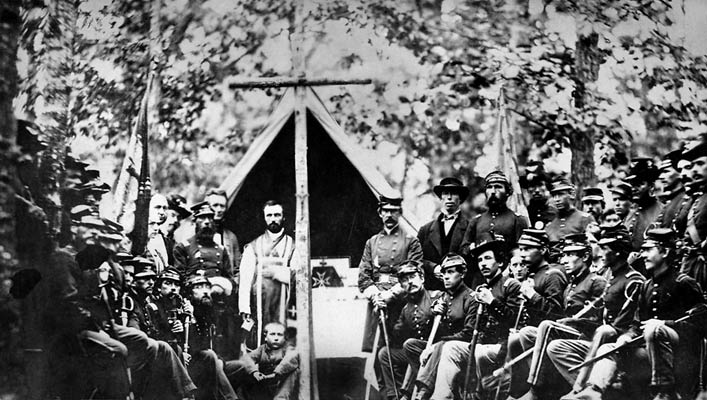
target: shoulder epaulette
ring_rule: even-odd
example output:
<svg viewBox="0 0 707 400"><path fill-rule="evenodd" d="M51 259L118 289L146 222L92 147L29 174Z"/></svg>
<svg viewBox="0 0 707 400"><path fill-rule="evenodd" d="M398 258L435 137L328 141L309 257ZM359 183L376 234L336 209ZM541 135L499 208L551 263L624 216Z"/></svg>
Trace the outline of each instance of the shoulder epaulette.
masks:
<svg viewBox="0 0 707 400"><path fill-rule="evenodd" d="M479 219L482 215L483 214L479 214L475 215L474 219Z"/></svg>

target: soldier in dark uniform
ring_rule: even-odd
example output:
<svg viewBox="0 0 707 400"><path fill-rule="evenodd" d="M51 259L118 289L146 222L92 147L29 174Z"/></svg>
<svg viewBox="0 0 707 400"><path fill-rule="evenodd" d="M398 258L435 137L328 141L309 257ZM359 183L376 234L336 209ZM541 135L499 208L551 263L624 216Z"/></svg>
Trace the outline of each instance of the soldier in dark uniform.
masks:
<svg viewBox="0 0 707 400"><path fill-rule="evenodd" d="M474 306L473 291L463 283L463 277L466 270L466 262L460 255L450 254L443 261L441 265L445 288L443 296L433 304L432 309L434 315L443 315L438 333L439 341L429 348L424 350L420 355L420 367L416 381L419 398L425 400L430 397L438 379L438 368L444 344L449 341L455 340L462 341L470 341L474 326L474 314L476 310Z"/></svg>
<svg viewBox="0 0 707 400"><path fill-rule="evenodd" d="M180 293L181 280L179 275L176 270L170 268L162 272L158 277L153 298L153 302L156 307L156 311L152 312L148 309L154 328L154 339L161 340L167 342L178 354L182 354L183 348L184 327L182 322L185 312L183 299Z"/></svg>
<svg viewBox="0 0 707 400"><path fill-rule="evenodd" d="M642 335L646 341L644 346L634 347L600 360L594 366L588 381L589 386L576 399L600 399L604 391L608 389L617 371L617 359L629 368L625 372L636 381L645 378L644 374L650 370L650 387L655 395L654 400L677 399L676 390L685 398L694 398L699 368L698 350L703 333L698 327L705 322L697 315L690 320L679 323L675 321L703 305L702 292L694 279L677 271L674 256L674 233L671 229L657 228L647 232L641 255L645 260L645 267L652 277L642 285L637 300L638 310L626 333L622 334L615 343L602 345L599 349L598 355L629 342L634 338ZM645 387L645 383L641 380L637 387Z"/></svg>
<svg viewBox="0 0 707 400"><path fill-rule="evenodd" d="M168 207L166 211L166 221L160 226L160 230L165 239L167 250L172 255L176 244L175 234L176 230L180 227L181 221L191 216L191 211L186 206L186 200L183 196L176 194L169 194L167 198Z"/></svg>
<svg viewBox="0 0 707 400"><path fill-rule="evenodd" d="M632 161L633 165L630 171L630 175L626 179L633 189L632 194L633 209L629 213L624 222L631 236L631 240L634 251L640 251L641 245L643 243L644 233L655 221L662 209L662 205L653 195L653 186L658 176L658 170L651 160L646 158L637 158Z"/></svg>
<svg viewBox="0 0 707 400"><path fill-rule="evenodd" d="M475 247L472 253L477 260L480 269L487 283L478 287L475 294L475 307L485 307L479 322L479 335L474 354L477 379L480 383L482 377L489 374L498 361L504 360L509 332L513 328L520 305L520 284L517 280L503 275L502 270L506 264L507 254L504 240L496 240L482 243ZM441 353L433 398L449 398L453 392L454 381L459 378L469 356L469 344L465 341L452 340L445 343ZM476 309L471 311L475 319L477 314ZM491 388L481 388L486 391Z"/></svg>
<svg viewBox="0 0 707 400"><path fill-rule="evenodd" d="M214 212L205 202L193 205L192 209L196 227L196 232L195 236L186 241L176 245L174 251L175 266L183 279L187 279L192 275L198 274L198 271L203 271L204 276L221 276L231 279L229 256L224 247L214 242L215 225L213 220Z"/></svg>
<svg viewBox="0 0 707 400"><path fill-rule="evenodd" d="M621 219L621 221L624 221L628 215L631 209L632 188L630 184L622 181L610 188L610 192L611 192L615 210Z"/></svg>
<svg viewBox="0 0 707 400"><path fill-rule="evenodd" d="M133 286L130 291L134 305L134 318L128 326L141 330L151 337L155 336L154 326L152 322L151 315L158 310L153 302L152 295L157 276L154 270L154 263L149 259L141 257L136 257L125 262L135 267L135 281Z"/></svg>
<svg viewBox="0 0 707 400"><path fill-rule="evenodd" d="M443 203L438 217L421 227L417 236L422 247L425 277L425 285L427 289L436 290L443 290L443 283L434 275L434 269L448 253L461 253L461 247L468 224L468 220L461 212L461 205L469 195L469 189L456 178L449 177L443 179L433 188L434 192Z"/></svg>
<svg viewBox="0 0 707 400"><path fill-rule="evenodd" d="M402 299L403 289L397 281L397 272L401 264L406 260L422 261L422 250L418 239L407 234L399 225L399 219L402 214L402 198L393 199L381 196L378 209L380 217L384 226L382 231L367 240L359 266L358 288L370 302L364 332L363 351L372 351L374 344L375 331L378 321L377 313L382 309L386 310L390 327L397 318L404 303Z"/></svg>
<svg viewBox="0 0 707 400"><path fill-rule="evenodd" d="M427 343L433 323L432 304L443 293L424 289L425 275L422 264L418 261L407 260L398 270L398 279L405 293L406 302L391 332L391 336L395 342L403 344L402 348L396 347L391 348L389 353L386 347L380 349L378 356L385 385L385 394L389 400L396 397L393 385L397 386L399 392L410 393L411 387L401 388L406 368L410 363L412 376L416 376L419 366L419 357ZM388 367L389 359L392 361L396 375L392 376Z"/></svg>
<svg viewBox="0 0 707 400"><path fill-rule="evenodd" d="M195 400L235 400L237 397L224 371L224 362L212 348L215 317L212 298L212 283L202 275L193 275L185 284L186 296L191 306L192 315L187 315L184 324L184 328L188 335L189 342L185 351L188 355L188 371L198 388L195 394Z"/></svg>
<svg viewBox="0 0 707 400"><path fill-rule="evenodd" d="M526 174L520 185L525 186L530 197L528 203L528 212L531 226L536 229L543 229L548 223L554 219L557 213L557 209L549 203L549 186L550 180L544 171L542 161L531 161L526 167Z"/></svg>
<svg viewBox="0 0 707 400"><path fill-rule="evenodd" d="M523 304L528 317L523 321L524 325L537 326L544 320L554 320L560 317L563 311L563 294L567 284L567 279L564 272L549 264L546 258L548 251L548 240L547 235L544 231L532 230L526 230L518 242L523 264L528 268L528 278L521 282L521 291ZM511 390L514 395L522 394L527 386L523 383L528 375L528 363L520 363L513 367L512 374ZM508 352L508 357L513 358L521 354L524 350L519 333L509 335ZM533 343L527 342L526 348L530 347Z"/></svg>
<svg viewBox="0 0 707 400"><path fill-rule="evenodd" d="M576 195L576 191L574 186L564 179L560 179L553 182L551 192L551 198L553 205L557 208L558 212L557 216L545 227L551 246L559 244L563 238L569 235L585 233L587 226L592 223L596 223L595 219L589 214L576 209L574 203Z"/></svg>
<svg viewBox="0 0 707 400"><path fill-rule="evenodd" d="M688 149L683 153L683 158L691 163L690 176L692 180L689 186L689 191L693 200L686 217L686 224L682 248L682 267L681 271L694 278L704 290L707 286L707 266L705 259L707 255L707 143L703 141L696 146Z"/></svg>
<svg viewBox="0 0 707 400"><path fill-rule="evenodd" d="M654 224L655 227L672 228L677 232L679 237L684 232L685 226L677 227L676 222L679 214L687 215L689 197L686 193L685 188L678 170L677 164L681 156L681 150L677 150L667 154L663 159L659 165L659 176L656 184L657 192L657 196L664 205Z"/></svg>
<svg viewBox="0 0 707 400"><path fill-rule="evenodd" d="M522 328L519 333L519 340L524 350L534 346L527 383L531 385L530 390L521 399L525 400L536 399L543 393L559 390L553 383L557 374L552 364L547 358L546 348L548 343L555 338L567 337L575 339L583 338L587 339L600 323L600 303L606 287L606 280L590 271L590 267L593 257L591 248L587 242L586 234L580 234L567 236L564 241L563 254L561 261L565 268L569 283L564 291L563 298L564 311L561 319L556 321L548 320L541 322L538 327L530 326Z"/></svg>
<svg viewBox="0 0 707 400"><path fill-rule="evenodd" d="M592 356L596 355L596 350L603 343L615 340L618 335L625 333L633 319L636 308L636 299L640 286L644 281L644 277L629 266L626 260L631 249L628 231L621 225L602 228L601 237L598 244L600 248L598 262L611 271L609 277L609 286L604 296L604 311L602 319L603 325L596 329L591 341L584 339L556 339L549 343L547 350L548 356L555 367L569 384L574 384L573 391L562 399L572 399L574 395L582 390L587 377L587 371L577 372L568 372L570 368L582 362L588 355Z"/></svg>
<svg viewBox="0 0 707 400"><path fill-rule="evenodd" d="M462 255L468 256L471 250L477 243L494 240L497 235L503 236L504 240L510 248L514 247L523 230L528 228L528 220L524 217L515 213L508 208L506 204L507 199L512 193L512 186L504 174L498 170L488 174L485 180L485 188L487 211L474 217L470 222L466 231L462 248ZM472 289L485 281L475 264L473 259L464 281Z"/></svg>
<svg viewBox="0 0 707 400"><path fill-rule="evenodd" d="M592 215L597 223L599 222L606 207L606 203L604 197L602 189L598 187L588 187L583 189L583 195L581 200L583 211Z"/></svg>

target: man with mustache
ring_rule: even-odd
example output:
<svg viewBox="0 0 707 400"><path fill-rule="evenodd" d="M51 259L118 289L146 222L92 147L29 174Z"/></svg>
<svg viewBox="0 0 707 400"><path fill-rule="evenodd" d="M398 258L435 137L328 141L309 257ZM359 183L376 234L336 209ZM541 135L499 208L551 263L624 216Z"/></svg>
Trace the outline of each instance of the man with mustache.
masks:
<svg viewBox="0 0 707 400"><path fill-rule="evenodd" d="M383 224L383 229L378 233L367 240L359 266L358 288L369 301L364 331L362 350L368 352L373 350L375 334L378 324L378 312L382 309L386 309L388 327L390 331L403 306L403 290L397 278L397 272L405 260L422 261L422 251L419 240L415 237L407 234L399 225L399 220L402 215L402 198L390 198L380 195L378 209L379 216Z"/></svg>
<svg viewBox="0 0 707 400"><path fill-rule="evenodd" d="M646 158L636 158L632 160L632 166L630 170L630 174L626 179L628 183L632 186L632 196L633 208L629 213L624 222L631 236L631 240L632 246L635 252L639 252L644 239L644 233L656 220L662 208L662 204L654 197L654 184L659 174L658 168L654 164L652 159Z"/></svg>
<svg viewBox="0 0 707 400"><path fill-rule="evenodd" d="M408 362L412 369L412 376L416 376L419 365L419 357L426 345L431 331L433 318L432 307L435 300L441 296L443 292L424 289L425 275L422 265L419 261L407 260L400 268L397 275L404 292L406 302L397 321L393 327L391 335L398 342L404 341L402 348L396 347L389 348L383 347L378 353L378 358L382 367L381 371L385 385L385 394L388 399L395 399L395 392L393 386L396 385L399 393L410 394L412 387L401 387ZM394 367L395 375L393 377L388 367L390 358Z"/></svg>
<svg viewBox="0 0 707 400"><path fill-rule="evenodd" d="M657 196L665 205L656 219L655 223L655 227L671 228L675 225L675 221L681 211L687 208L686 205L689 201L689 197L687 194L678 169L678 163L681 157L681 150L676 150L665 155L659 166L659 176L656 182ZM684 231L684 226L682 231L677 231L679 235Z"/></svg>
<svg viewBox="0 0 707 400"><path fill-rule="evenodd" d="M458 178L448 177L442 179L439 185L434 186L433 190L442 203L441 211L437 218L421 227L417 236L422 247L424 263L425 281L426 289L439 290L443 289L443 284L434 274L434 269L441 261L446 254L451 253L459 254L467 226L468 220L461 211L461 205L469 195L469 190Z"/></svg>
<svg viewBox="0 0 707 400"><path fill-rule="evenodd" d="M512 193L512 187L506 176L500 171L493 171L485 177L485 187L486 203L488 207L487 211L474 217L470 222L466 231L462 248L462 254L468 257L476 243L494 240L497 235L502 236L509 249L515 246L524 229L528 228L528 220L524 217L511 211L506 205L506 201ZM465 283L472 289L485 281L474 261L470 266L470 270L465 278Z"/></svg>
<svg viewBox="0 0 707 400"><path fill-rule="evenodd" d="M267 231L245 246L240 266L240 284L238 290L238 307L241 314L246 321L250 321L254 319L257 324L256 336L251 338L258 346L263 336L263 327L272 322L286 323L286 310L288 293L296 268L295 263L297 259L294 238L286 233L283 225L285 220L284 209L281 203L275 200L268 200L263 207L263 216Z"/></svg>
<svg viewBox="0 0 707 400"><path fill-rule="evenodd" d="M224 247L214 242L215 225L213 220L214 212L205 201L192 206L193 216L195 223L195 235L186 241L176 245L174 251L174 265L184 280L193 275L201 273L207 277L220 276L231 279L229 256Z"/></svg>

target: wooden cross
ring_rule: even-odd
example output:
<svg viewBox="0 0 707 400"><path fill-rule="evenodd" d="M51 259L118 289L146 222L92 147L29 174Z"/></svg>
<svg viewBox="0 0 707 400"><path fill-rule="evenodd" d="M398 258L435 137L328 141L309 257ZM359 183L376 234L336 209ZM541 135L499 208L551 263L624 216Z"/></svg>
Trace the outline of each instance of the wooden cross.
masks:
<svg viewBox="0 0 707 400"><path fill-rule="evenodd" d="M298 399L303 400L318 399L316 368L316 360L314 352L312 314L312 293L310 259L309 201L308 186L306 100L306 88L313 86L355 84L371 84L371 79L344 80L328 79L307 79L303 49L304 7L304 0L295 0L295 27L291 40L294 77L258 78L230 83L229 88L248 88L295 87L295 162L296 208L295 243L299 257L297 261L299 267L296 273L297 331L298 332L297 345L300 356L300 378Z"/></svg>

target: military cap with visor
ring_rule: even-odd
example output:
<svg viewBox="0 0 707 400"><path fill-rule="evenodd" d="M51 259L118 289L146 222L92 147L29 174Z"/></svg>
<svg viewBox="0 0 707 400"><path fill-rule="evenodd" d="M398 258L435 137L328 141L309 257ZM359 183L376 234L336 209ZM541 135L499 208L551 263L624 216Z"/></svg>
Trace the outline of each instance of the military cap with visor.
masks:
<svg viewBox="0 0 707 400"><path fill-rule="evenodd" d="M571 234L564 237L562 241L562 252L576 252L585 251L590 248L588 241L587 235L583 233L577 234Z"/></svg>
<svg viewBox="0 0 707 400"><path fill-rule="evenodd" d="M646 236L641 248L644 249L652 248L658 246L669 248L675 247L676 234L675 231L669 228L654 228L656 229L651 229L646 232Z"/></svg>
<svg viewBox="0 0 707 400"><path fill-rule="evenodd" d="M655 182L659 175L659 171L653 160L651 158L643 157L634 158L631 163L631 167L629 172L629 176L626 177L626 182L633 183Z"/></svg>
<svg viewBox="0 0 707 400"><path fill-rule="evenodd" d="M550 191L551 193L555 193L563 191L570 191L575 190L575 186L569 182L570 181L565 178L561 178L552 182Z"/></svg>
<svg viewBox="0 0 707 400"><path fill-rule="evenodd" d="M402 210L402 198L396 197L397 198L388 197L381 195L379 197L379 201L378 208L382 210L384 209L393 210Z"/></svg>
<svg viewBox="0 0 707 400"><path fill-rule="evenodd" d="M193 205L191 208L192 213L194 218L205 217L209 217L213 218L215 214L213 210L210 206L206 201L203 201Z"/></svg>
<svg viewBox="0 0 707 400"><path fill-rule="evenodd" d="M166 268L158 277L158 281L162 281L167 280L173 281L177 283L181 283L181 277L176 269L172 268Z"/></svg>
<svg viewBox="0 0 707 400"><path fill-rule="evenodd" d="M593 202L605 201L602 189L598 187L586 187L583 192L583 196L581 200L582 202L595 201Z"/></svg>
<svg viewBox="0 0 707 400"><path fill-rule="evenodd" d="M455 268L465 271L467 266L466 262L462 256L455 254L448 254L442 261L440 268L443 273L446 269Z"/></svg>
<svg viewBox="0 0 707 400"><path fill-rule="evenodd" d="M403 276L418 273L423 276L424 270L423 272L422 262L415 260L405 260L398 269L397 274L398 279L401 279Z"/></svg>
<svg viewBox="0 0 707 400"><path fill-rule="evenodd" d="M681 156L681 159L689 161L693 161L699 158L707 156L707 141L702 140L697 143L684 149Z"/></svg>
<svg viewBox="0 0 707 400"><path fill-rule="evenodd" d="M519 245L538 248L543 248L548 246L549 242L549 238L545 230L537 229L524 229L517 243Z"/></svg>

